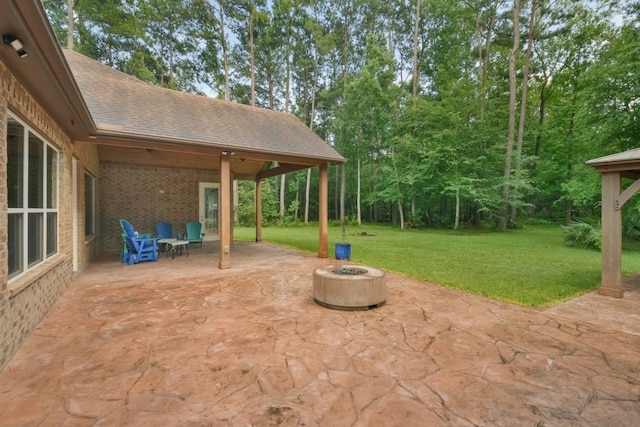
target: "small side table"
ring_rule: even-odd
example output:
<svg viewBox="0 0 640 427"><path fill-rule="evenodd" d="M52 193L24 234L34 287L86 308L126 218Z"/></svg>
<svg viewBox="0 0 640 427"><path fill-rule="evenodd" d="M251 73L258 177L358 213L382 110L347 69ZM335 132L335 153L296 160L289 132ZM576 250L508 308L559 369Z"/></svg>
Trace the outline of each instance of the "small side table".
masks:
<svg viewBox="0 0 640 427"><path fill-rule="evenodd" d="M174 260L176 252L182 256L183 248L186 247L187 258L188 256L188 248L189 242L185 240L181 240L172 238L164 238L158 240L158 244L164 245L165 249L166 256L168 257L170 252Z"/></svg>
<svg viewBox="0 0 640 427"><path fill-rule="evenodd" d="M172 253L172 259L175 255L176 251L181 255L182 255L183 249L185 247L187 258L189 254L188 251L189 246L189 242L185 240L180 240L176 239L176 241L171 244L171 248L170 250Z"/></svg>

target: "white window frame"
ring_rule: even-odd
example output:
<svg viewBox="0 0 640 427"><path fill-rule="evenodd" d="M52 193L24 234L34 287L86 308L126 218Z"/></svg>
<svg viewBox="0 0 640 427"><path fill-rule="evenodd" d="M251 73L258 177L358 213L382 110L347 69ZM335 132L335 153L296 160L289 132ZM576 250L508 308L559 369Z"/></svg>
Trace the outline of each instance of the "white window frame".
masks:
<svg viewBox="0 0 640 427"><path fill-rule="evenodd" d="M31 127L10 112L5 124L8 138L8 123L10 119L24 128L23 137L22 203L20 207L8 207L6 215L18 215L22 216L21 230L16 230L16 235L22 240L17 243L17 247L22 249L18 261L19 265L16 270L9 272L8 278L10 282L21 276L59 253L59 240L60 218L59 213L60 183L60 169L61 153L58 148ZM43 150L42 156L42 196L41 207L29 207L29 139L30 135L41 141ZM29 217L34 213L42 216L42 227L37 238L41 240L40 251L35 261L29 264ZM51 227L55 227L55 243L55 247L49 248L48 236ZM55 170L49 172L49 149L55 154ZM53 182L51 187L52 199L52 207L47 206L50 189L48 178L52 177ZM49 214L55 214L54 224L49 224ZM8 241L8 251L14 251L18 249L10 247ZM12 161L8 157L7 162ZM13 233L9 229L9 234Z"/></svg>

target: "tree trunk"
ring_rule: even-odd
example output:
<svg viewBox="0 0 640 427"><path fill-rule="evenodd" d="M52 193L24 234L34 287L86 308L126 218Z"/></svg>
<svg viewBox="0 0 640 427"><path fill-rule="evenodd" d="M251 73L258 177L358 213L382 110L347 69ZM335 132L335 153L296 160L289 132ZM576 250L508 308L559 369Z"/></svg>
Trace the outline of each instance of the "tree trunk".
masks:
<svg viewBox="0 0 640 427"><path fill-rule="evenodd" d="M343 163L341 166L341 175L340 198L340 222L343 228L346 224L345 219L345 203L346 181L346 165Z"/></svg>
<svg viewBox="0 0 640 427"><path fill-rule="evenodd" d="M239 200L239 189L238 180L233 180L233 218L235 223L237 224L239 220L239 214L238 210Z"/></svg>
<svg viewBox="0 0 640 427"><path fill-rule="evenodd" d="M361 209L361 162L360 158L358 158L357 163L357 224L360 225L362 224Z"/></svg>
<svg viewBox="0 0 640 427"><path fill-rule="evenodd" d="M228 62L228 56L224 20L225 16L224 11L224 0L218 0L219 6L220 37L223 54L223 62L225 81L225 100L230 101L230 82Z"/></svg>
<svg viewBox="0 0 640 427"><path fill-rule="evenodd" d="M75 0L67 0L67 43L66 45L67 49L72 50L74 49L74 10Z"/></svg>
<svg viewBox="0 0 640 427"><path fill-rule="evenodd" d="M311 173L311 169L308 169L307 172L306 184L305 193L305 204L304 219L304 223L307 224L309 223L309 209L310 195Z"/></svg>
<svg viewBox="0 0 640 427"><path fill-rule="evenodd" d="M480 121L484 120L485 108L485 100L486 96L489 67L489 54L493 32L496 21L496 14L499 0L495 0L491 10L490 11L490 18L487 27L485 42L484 54L481 59L482 67L480 82Z"/></svg>
<svg viewBox="0 0 640 427"><path fill-rule="evenodd" d="M500 216L498 225L500 230L507 230L507 223L509 203L511 164L511 160L513 152L513 145L515 134L515 121L517 81L516 70L516 61L519 49L520 42L519 29L519 11L520 0L514 0L513 23L514 40L512 49L509 56L509 119L505 161L503 178L504 180L502 192L502 202Z"/></svg>
<svg viewBox="0 0 640 427"><path fill-rule="evenodd" d="M374 162L372 159L371 164L371 194L375 193L377 190L377 184L376 180L377 178L376 174L377 170ZM378 211L377 207L378 205L376 201L371 204L370 211L370 218L372 222L377 223L378 221Z"/></svg>
<svg viewBox="0 0 640 427"><path fill-rule="evenodd" d="M250 72L251 88L250 92L251 100L251 105L255 106L256 97L255 96L255 62L254 41L253 20L254 16L253 5L254 4L250 3L249 18L249 36L250 58Z"/></svg>
<svg viewBox="0 0 640 427"><path fill-rule="evenodd" d="M572 171L573 163L574 140L575 134L575 115L577 99L576 92L574 91L572 106L569 124L569 131L567 137L567 170L565 183L571 182L573 175L573 169ZM572 202L570 198L567 198L565 204L565 223L568 227L572 221Z"/></svg>
<svg viewBox="0 0 640 427"><path fill-rule="evenodd" d="M414 29L413 52L413 85L412 89L413 105L415 108L417 101L418 85L419 77L418 54L420 30L420 18L421 0L416 0L416 7Z"/></svg>
<svg viewBox="0 0 640 427"><path fill-rule="evenodd" d="M171 24L169 27L168 44L169 42L169 78L168 82L173 84L174 78L174 29Z"/></svg>
<svg viewBox="0 0 640 427"><path fill-rule="evenodd" d="M518 187L521 174L522 151L524 132L524 127L526 116L526 111L528 92L528 84L530 65L533 46L535 19L537 8L537 0L532 0L531 13L529 24L529 29L525 62L523 74L521 101L520 116L518 126L518 130L516 156L515 177L515 183L513 193L513 197L514 203L511 208L511 221L515 223L518 211L517 207L518 191Z"/></svg>
<svg viewBox="0 0 640 427"><path fill-rule="evenodd" d="M460 208L460 192L458 186L456 189L455 198L456 200L455 209L454 230L457 230L459 226Z"/></svg>
<svg viewBox="0 0 640 427"><path fill-rule="evenodd" d="M395 151L392 147L391 154L391 158L396 180L397 201L398 207L398 211L400 223L400 229L404 229L404 220L403 203L403 199L400 186L400 182L399 175L395 158Z"/></svg>
<svg viewBox="0 0 640 427"><path fill-rule="evenodd" d="M348 61L349 31L348 33L350 12L348 6L350 2L345 2L343 12L344 23L343 38L342 66L343 88L343 93L342 100L346 98L347 81L348 73ZM345 227L345 204L346 182L346 164L341 164L341 176L340 199L340 221L342 226ZM344 144L346 141L342 140Z"/></svg>
<svg viewBox="0 0 640 427"><path fill-rule="evenodd" d="M319 73L318 69L319 63L319 55L318 42L316 39L316 33L314 30L314 62L313 83L311 95L311 108L309 124L309 128L313 131L315 118L315 112L316 90L318 83ZM308 224L309 216L310 193L311 177L311 169L308 169L305 196L305 224ZM314 2L314 17L317 21L317 12L316 5Z"/></svg>
<svg viewBox="0 0 640 427"><path fill-rule="evenodd" d="M285 198L286 178L286 174L281 174L280 192L279 196L280 200L280 224L284 223L285 215Z"/></svg>

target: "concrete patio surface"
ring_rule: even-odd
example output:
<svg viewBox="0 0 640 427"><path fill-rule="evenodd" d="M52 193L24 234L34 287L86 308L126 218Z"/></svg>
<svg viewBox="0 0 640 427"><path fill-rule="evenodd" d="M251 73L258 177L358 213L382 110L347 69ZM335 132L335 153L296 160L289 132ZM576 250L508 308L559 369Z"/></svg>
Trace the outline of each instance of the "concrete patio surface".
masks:
<svg viewBox="0 0 640 427"><path fill-rule="evenodd" d="M573 426L640 426L640 283L634 278L628 279L624 300L591 293L543 311L504 303L387 273L387 304L369 311L339 311L321 307L312 300L312 273L315 268L339 262L265 243L235 242L232 248L232 269L218 270L217 245L207 242L204 248L192 247L189 254L130 266L119 263L116 256L101 259L81 273L0 375L0 425L5 426Z"/></svg>

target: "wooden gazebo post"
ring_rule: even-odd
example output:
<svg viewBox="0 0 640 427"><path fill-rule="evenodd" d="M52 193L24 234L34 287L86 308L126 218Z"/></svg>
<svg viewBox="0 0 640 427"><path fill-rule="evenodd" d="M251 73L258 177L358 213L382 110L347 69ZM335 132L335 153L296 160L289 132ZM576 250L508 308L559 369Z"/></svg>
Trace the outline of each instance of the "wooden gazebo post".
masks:
<svg viewBox="0 0 640 427"><path fill-rule="evenodd" d="M601 213L602 223L602 247L601 252L602 258L600 294L619 298L623 297L621 265L622 239L622 206L616 208L616 200L620 194L621 184L621 177L619 172L606 172L602 174L602 193L601 197L602 201Z"/></svg>
<svg viewBox="0 0 640 427"><path fill-rule="evenodd" d="M622 208L625 204L640 188L640 148L587 161L586 165L593 167L602 174L602 204L601 208L602 228L602 250L601 285L598 292L603 295L621 298L625 295L622 283ZM635 180L631 185L622 191L622 177Z"/></svg>

